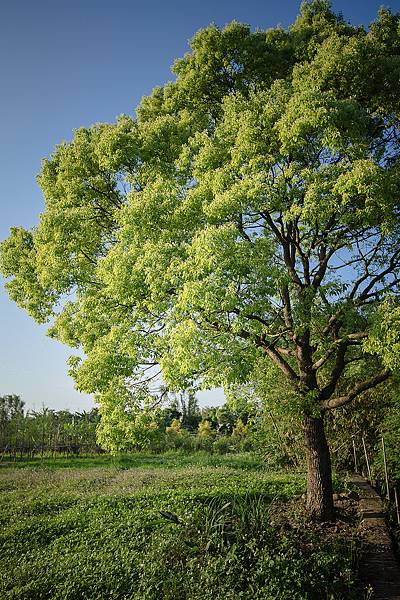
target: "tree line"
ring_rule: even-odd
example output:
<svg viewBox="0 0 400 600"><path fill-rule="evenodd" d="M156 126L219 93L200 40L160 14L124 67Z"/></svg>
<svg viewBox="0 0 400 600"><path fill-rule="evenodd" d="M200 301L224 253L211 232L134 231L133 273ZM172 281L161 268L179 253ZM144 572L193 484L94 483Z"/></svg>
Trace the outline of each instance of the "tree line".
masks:
<svg viewBox="0 0 400 600"><path fill-rule="evenodd" d="M126 428L122 436L118 425L104 436L104 425L101 421L101 415L96 407L89 411L73 412L66 410L57 411L43 406L40 411L26 410L24 401L16 394L0 396L0 455L26 456L93 453L110 451L114 453L142 450L157 452L179 448L187 451L202 450L224 452L250 449L250 426L258 418L255 404L246 401L240 406L233 407L226 404L220 407L206 407L201 410L193 390L172 395L164 406L144 407L140 412L126 413Z"/></svg>
<svg viewBox="0 0 400 600"><path fill-rule="evenodd" d="M17 394L0 396L0 455L27 456L34 456L52 453L76 454L84 452L97 452L101 451L96 439L96 430L99 420L99 414L96 407L90 411L72 412L65 410L57 411L44 407L39 411L25 410L25 403Z"/></svg>

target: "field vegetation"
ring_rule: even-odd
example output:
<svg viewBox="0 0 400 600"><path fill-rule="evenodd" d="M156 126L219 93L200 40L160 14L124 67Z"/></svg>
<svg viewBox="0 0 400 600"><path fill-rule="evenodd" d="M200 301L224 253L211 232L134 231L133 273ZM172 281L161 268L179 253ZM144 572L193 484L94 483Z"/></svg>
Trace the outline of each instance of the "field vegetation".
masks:
<svg viewBox="0 0 400 600"><path fill-rule="evenodd" d="M332 471L364 467L380 480L388 462L391 478L399 481L400 259L400 125L398 83L400 68L400 15L383 8L368 29L350 24L324 0L305 0L293 25L260 31L234 21L222 29L212 24L196 33L185 56L173 63L174 80L144 97L133 115L75 130L70 142L59 144L44 162L38 180L46 203L37 225L30 230L15 226L0 247L0 266L10 298L41 324L48 323L48 335L74 349L68 363L76 388L93 396L99 407L88 413L26 411L19 396L0 396L0 599L237 600L327 600L364 597L357 583L357 564L361 552L350 513L335 513ZM223 387L228 401L223 407L199 410L196 390ZM381 453L385 440L389 459Z"/></svg>
<svg viewBox="0 0 400 600"><path fill-rule="evenodd" d="M341 14L335 14L328 0L304 0L292 25L262 31L234 21L222 29L213 24L195 33L188 52L172 64L173 79L143 98L133 115L122 115L113 123L99 123L75 130L69 142L60 143L42 164L38 178L45 206L34 228L13 227L0 246L0 266L10 298L38 322L48 324L48 334L73 349L68 364L77 388L96 397L101 415L97 441L113 452L124 442L143 443L142 433L157 435L157 424L140 410L151 404L156 380L175 392L200 385L204 388L265 384L265 380L284 380L291 412L304 428L303 449L307 465L307 508L320 521L333 520L332 464L327 427L334 411L344 407L351 421L354 407L371 393L396 380L400 367L400 222L399 218L400 116L399 80L400 62L400 16L383 7L368 28L350 24Z"/></svg>
<svg viewBox="0 0 400 600"><path fill-rule="evenodd" d="M306 490L303 474L267 472L260 460L249 454L213 455L200 452L190 455L174 451L158 455L140 453L115 457L107 455L83 458L25 459L0 464L0 550L1 556L0 597L12 600L33 599L149 599L276 599L280 598L309 599L356 597L356 566L358 551L351 524L343 525L341 533L334 533L334 526L306 526L297 498Z"/></svg>

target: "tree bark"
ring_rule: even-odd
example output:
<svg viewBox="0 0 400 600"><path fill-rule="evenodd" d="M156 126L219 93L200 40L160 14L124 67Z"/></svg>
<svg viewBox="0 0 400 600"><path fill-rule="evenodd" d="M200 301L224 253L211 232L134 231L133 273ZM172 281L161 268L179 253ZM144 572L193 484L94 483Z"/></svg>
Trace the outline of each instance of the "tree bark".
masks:
<svg viewBox="0 0 400 600"><path fill-rule="evenodd" d="M312 517L317 520L322 521L330 521L334 519L333 493L332 482L331 462L329 449L325 434L323 417L316 418L309 416L305 416L304 423L305 444L307 467L307 496L306 507Z"/></svg>

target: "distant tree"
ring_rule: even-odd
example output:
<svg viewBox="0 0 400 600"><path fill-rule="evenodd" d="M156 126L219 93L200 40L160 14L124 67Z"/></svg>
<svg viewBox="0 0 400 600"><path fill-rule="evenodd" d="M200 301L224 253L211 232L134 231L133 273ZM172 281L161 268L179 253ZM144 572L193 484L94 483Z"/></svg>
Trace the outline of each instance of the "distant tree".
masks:
<svg viewBox="0 0 400 600"><path fill-rule="evenodd" d="M215 415L217 423L217 429L219 433L231 434L237 420L237 414L233 412L227 404L225 404L215 410Z"/></svg>
<svg viewBox="0 0 400 600"><path fill-rule="evenodd" d="M100 124L76 131L72 143L62 143L43 165L39 180L47 204L38 226L31 231L15 227L2 246L1 264L11 298L41 322L54 318L49 334L84 351L87 359L71 358L71 371L79 388L98 395L101 406L103 439L115 433L106 423L126 424L126 391L160 364L165 382L176 389L184 389L195 378L205 386L228 385L251 381L256 373L272 364L287 378L293 392L293 404L303 422L308 470L307 507L319 519L333 518L331 460L324 429L324 414L347 403L387 379L400 365L399 89L400 59L399 18L382 9L369 31L348 25L324 0L314 0L302 4L301 15L287 31L279 28L251 33L249 27L233 22L222 31L213 25L195 34L190 52L174 64L175 80L143 99L135 119L123 116L113 125Z"/></svg>
<svg viewBox="0 0 400 600"><path fill-rule="evenodd" d="M227 399L226 408L230 410L245 423L252 419L260 415L265 407L265 396L263 403L261 390L257 391L260 386L260 382L250 382L246 385L230 386L226 391L226 397ZM270 397L271 388L267 392ZM276 387L275 382L274 383L274 387Z"/></svg>
<svg viewBox="0 0 400 600"><path fill-rule="evenodd" d="M18 395L12 394L10 395L0 396L0 422L4 423L12 419L17 416L23 416L24 412L24 407L25 403Z"/></svg>
<svg viewBox="0 0 400 600"><path fill-rule="evenodd" d="M12 394L10 395L0 396L0 447L5 447L17 444L21 422L24 416L24 403L18 395Z"/></svg>
<svg viewBox="0 0 400 600"><path fill-rule="evenodd" d="M178 403L176 398L173 398L168 405L159 410L159 419L162 430L164 430L171 425L173 421L180 421L182 414L178 407Z"/></svg>
<svg viewBox="0 0 400 600"><path fill-rule="evenodd" d="M179 400L181 411L182 426L187 429L193 431L197 429L198 425L201 420L201 416L200 412L197 398L194 390L189 388L188 390L179 393Z"/></svg>

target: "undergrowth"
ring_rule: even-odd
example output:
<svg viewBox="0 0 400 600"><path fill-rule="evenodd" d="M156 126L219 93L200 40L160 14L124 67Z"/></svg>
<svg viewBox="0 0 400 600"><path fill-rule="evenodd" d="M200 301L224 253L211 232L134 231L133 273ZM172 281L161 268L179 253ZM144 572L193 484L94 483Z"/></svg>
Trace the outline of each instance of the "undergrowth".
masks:
<svg viewBox="0 0 400 600"><path fill-rule="evenodd" d="M24 600L46 599L57 600L158 600L259 599L267 600L289 598L293 600L355 598L355 569L359 549L349 526L339 534L307 524L295 498L303 493L305 484L302 474L272 474L265 471L260 463L243 468L246 458L225 458L214 464L196 464L176 456L163 463L149 464L153 457L136 455L130 465L127 457L118 465L84 467L80 464L58 468L24 464L25 468L4 467L0 471L0 598Z"/></svg>

